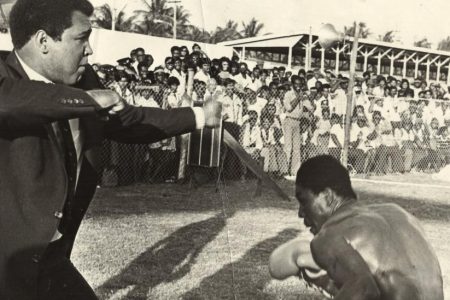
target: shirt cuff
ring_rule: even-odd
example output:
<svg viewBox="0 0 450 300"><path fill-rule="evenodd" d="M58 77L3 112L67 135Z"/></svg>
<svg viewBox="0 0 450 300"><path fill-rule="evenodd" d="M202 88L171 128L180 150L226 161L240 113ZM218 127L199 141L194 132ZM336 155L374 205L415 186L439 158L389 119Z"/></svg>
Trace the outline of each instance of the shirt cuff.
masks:
<svg viewBox="0 0 450 300"><path fill-rule="evenodd" d="M203 129L205 126L205 116L203 108L199 107L193 107L192 109L194 113L195 117L196 127L196 129Z"/></svg>

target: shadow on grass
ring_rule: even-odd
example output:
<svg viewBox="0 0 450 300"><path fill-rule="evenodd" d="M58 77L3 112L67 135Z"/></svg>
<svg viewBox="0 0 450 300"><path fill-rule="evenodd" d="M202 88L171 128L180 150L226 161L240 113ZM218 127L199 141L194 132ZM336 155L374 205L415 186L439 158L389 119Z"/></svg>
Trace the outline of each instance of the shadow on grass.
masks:
<svg viewBox="0 0 450 300"><path fill-rule="evenodd" d="M164 212L174 213L181 212L211 212L222 208L222 197L225 197L226 204L236 210L250 210L264 208L274 208L292 210L294 214L298 208L298 204L296 200L289 202L282 200L271 191L264 187L261 197L252 197L256 187L256 181L249 180L245 183L229 181L220 193L215 193L215 185L206 185L196 189L192 189L187 185L167 184L132 186L108 189L100 189L87 214L88 218L96 216L108 217L120 216L131 214L157 213ZM395 190L385 191L380 183L380 193L366 192L360 185L356 190L359 196L360 201L368 203L381 203L392 202L398 204L420 219L450 221L450 205L438 202L410 198L395 194ZM290 195L294 195L294 183L286 181L279 181L280 186ZM446 196L440 194L441 198Z"/></svg>
<svg viewBox="0 0 450 300"><path fill-rule="evenodd" d="M181 278L189 273L192 265L194 265L199 254L208 243L214 240L226 224L226 220L220 213L215 216L202 221L190 224L177 230L168 237L160 241L137 257L124 269L118 274L108 280L96 289L96 294L102 299L107 299L113 294L123 289L131 289L128 293L126 299L145 299L149 289L163 282L170 282Z"/></svg>
<svg viewBox="0 0 450 300"><path fill-rule="evenodd" d="M283 243L298 236L299 231L294 229L285 229L277 235L259 243L245 253L242 258L226 265L216 273L202 280L199 286L183 295L182 299L188 300L209 299L280 299L278 294L266 292L264 288L271 280L268 269L268 262L271 252ZM315 298L314 294L310 293L304 297L297 295L295 299L303 300L320 299L320 297Z"/></svg>

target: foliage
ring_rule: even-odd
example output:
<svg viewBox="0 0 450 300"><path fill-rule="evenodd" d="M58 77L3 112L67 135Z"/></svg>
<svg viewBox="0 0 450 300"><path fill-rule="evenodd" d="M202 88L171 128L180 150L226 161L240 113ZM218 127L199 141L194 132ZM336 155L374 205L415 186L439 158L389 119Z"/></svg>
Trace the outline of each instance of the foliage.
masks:
<svg viewBox="0 0 450 300"><path fill-rule="evenodd" d="M393 43L395 40L395 31L393 30L392 30L385 32L385 34L384 35L380 35L378 36L378 40L384 42Z"/></svg>
<svg viewBox="0 0 450 300"><path fill-rule="evenodd" d="M131 14L126 14L122 11L118 13L115 24L115 29L119 31L134 32L153 36L166 37L173 37L173 20L174 8L170 7L166 0L154 0L142 10L136 10ZM209 32L190 23L190 13L182 6L177 6L176 13L177 38L207 43L216 43L248 37L254 37L260 34L264 24L253 18L247 23L242 22L242 29L239 29L238 23L232 20L228 20L224 26L219 26L213 31ZM110 5L106 4L95 8L92 20L93 27L112 29L112 11Z"/></svg>
<svg viewBox="0 0 450 300"><path fill-rule="evenodd" d="M370 30L365 22L359 22L360 30L359 38L367 38L372 34ZM355 34L356 26L356 22L354 22L351 26L347 27L348 26L344 26L344 32L346 36L352 36L352 38Z"/></svg>
<svg viewBox="0 0 450 300"><path fill-rule="evenodd" d="M446 38L441 40L438 44L438 45L437 49L439 50L450 51L450 36L449 36Z"/></svg>
<svg viewBox="0 0 450 300"><path fill-rule="evenodd" d="M414 42L414 46L416 47L427 48L431 48L431 42L429 42L427 38L423 38L419 40Z"/></svg>

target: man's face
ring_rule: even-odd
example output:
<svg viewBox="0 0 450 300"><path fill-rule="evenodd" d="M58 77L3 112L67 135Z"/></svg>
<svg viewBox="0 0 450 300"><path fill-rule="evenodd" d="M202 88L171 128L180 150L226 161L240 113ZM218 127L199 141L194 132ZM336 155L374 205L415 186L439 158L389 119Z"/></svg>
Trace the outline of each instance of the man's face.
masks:
<svg viewBox="0 0 450 300"><path fill-rule="evenodd" d="M234 91L234 85L235 84L231 83L227 85L225 91L226 95L231 97L233 95Z"/></svg>
<svg viewBox="0 0 450 300"><path fill-rule="evenodd" d="M185 57L187 54L187 49L184 49L184 48L180 51L180 55L181 57Z"/></svg>
<svg viewBox="0 0 450 300"><path fill-rule="evenodd" d="M119 86L122 90L126 88L127 87L129 82L128 82L127 78L121 78L118 82Z"/></svg>
<svg viewBox="0 0 450 300"><path fill-rule="evenodd" d="M243 65L241 65L240 68L240 73L242 74L246 74L247 68Z"/></svg>
<svg viewBox="0 0 450 300"><path fill-rule="evenodd" d="M301 81L299 80L294 80L293 85L293 87L296 92L300 92L301 90Z"/></svg>
<svg viewBox="0 0 450 300"><path fill-rule="evenodd" d="M199 51L202 49L198 46L194 46L193 49L193 51Z"/></svg>
<svg viewBox="0 0 450 300"><path fill-rule="evenodd" d="M176 49L174 51L173 49L172 56L172 57L176 58L174 57L180 57L180 50Z"/></svg>
<svg viewBox="0 0 450 300"><path fill-rule="evenodd" d="M391 88L390 91L390 95L391 97L395 97L397 94L397 89L393 88Z"/></svg>
<svg viewBox="0 0 450 300"><path fill-rule="evenodd" d="M273 73L273 77L278 77L279 75L279 71L274 69L272 73Z"/></svg>
<svg viewBox="0 0 450 300"><path fill-rule="evenodd" d="M78 11L74 11L72 15L72 26L64 31L61 37L61 41L54 40L49 37L48 42L48 59L47 64L45 67L46 77L50 80L56 83L60 83L68 85L73 85L80 79L85 69L85 66L88 62L88 56L92 54L93 52L89 43L89 38L91 31L91 27L89 17Z"/></svg>
<svg viewBox="0 0 450 300"><path fill-rule="evenodd" d="M169 61L165 63L165 67L170 71L174 69L174 65L172 61Z"/></svg>
<svg viewBox="0 0 450 300"><path fill-rule="evenodd" d="M258 78L260 75L260 69L256 69L256 67L253 71L253 73L254 77Z"/></svg>
<svg viewBox="0 0 450 300"><path fill-rule="evenodd" d="M181 71L182 67L182 64L180 60L176 60L174 63L174 67L177 71Z"/></svg>
<svg viewBox="0 0 450 300"><path fill-rule="evenodd" d="M139 72L139 76L143 79L147 79L148 77L148 71L146 70L142 70Z"/></svg>
<svg viewBox="0 0 450 300"><path fill-rule="evenodd" d="M202 66L202 70L206 73L208 73L210 70L210 64L203 64Z"/></svg>
<svg viewBox="0 0 450 300"><path fill-rule="evenodd" d="M420 88L421 86L421 81L416 81L415 80L414 85L416 88Z"/></svg>
<svg viewBox="0 0 450 300"><path fill-rule="evenodd" d="M325 213L329 211L329 207L327 199L329 192L324 191L318 194L314 194L310 189L297 186L296 191L296 196L300 204L298 214L299 218L304 218L304 225L309 228L314 235L318 233L326 219Z"/></svg>
<svg viewBox="0 0 450 300"><path fill-rule="evenodd" d="M249 123L251 127L255 126L257 122L257 114L250 114L249 117Z"/></svg>
<svg viewBox="0 0 450 300"><path fill-rule="evenodd" d="M138 63L143 62L145 59L145 53L142 51L138 51L136 54L136 58Z"/></svg>

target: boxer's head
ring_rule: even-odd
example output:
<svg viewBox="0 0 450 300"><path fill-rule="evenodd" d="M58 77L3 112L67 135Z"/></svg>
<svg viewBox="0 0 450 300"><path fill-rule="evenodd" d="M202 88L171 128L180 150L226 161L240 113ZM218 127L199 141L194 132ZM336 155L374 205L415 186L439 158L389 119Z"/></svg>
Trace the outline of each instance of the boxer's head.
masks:
<svg viewBox="0 0 450 300"><path fill-rule="evenodd" d="M71 85L77 83L85 69L88 62L88 58L93 52L89 43L89 37L92 30L89 18L93 12L93 5L88 0L42 0L38 1L28 0L18 0L13 7L10 14L10 24L12 41L15 49L23 61L30 67L44 77L56 83L61 83Z"/></svg>
<svg viewBox="0 0 450 300"><path fill-rule="evenodd" d="M337 160L330 156L326 155L322 155L310 159L303 163L297 174L296 185L296 196L300 204L299 213L299 217L304 219L305 226L310 227L312 234L317 234L320 230L322 226L335 211L345 204L356 200L356 195L352 188L348 172Z"/></svg>

